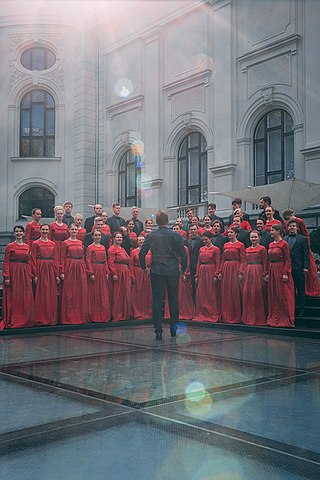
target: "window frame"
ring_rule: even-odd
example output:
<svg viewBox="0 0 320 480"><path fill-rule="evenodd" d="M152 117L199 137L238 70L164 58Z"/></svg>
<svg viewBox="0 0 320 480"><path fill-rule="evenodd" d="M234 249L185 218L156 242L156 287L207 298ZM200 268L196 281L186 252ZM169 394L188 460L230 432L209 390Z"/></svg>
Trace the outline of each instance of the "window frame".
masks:
<svg viewBox="0 0 320 480"><path fill-rule="evenodd" d="M32 208L37 208L41 209L44 218L54 218L54 214L53 210L55 203L55 195L47 186L43 185L32 185L34 186L29 186L22 191L19 195L18 200L18 211L17 220L23 219L22 215L31 216L31 212ZM46 201L44 197L40 202L37 198L33 200L31 194L31 200L29 200L30 205L31 209L27 213L21 212L21 198L29 192L32 193L36 190L42 190L42 196L50 194L52 197L52 208L45 206L45 201L47 204L50 200ZM49 215L46 214L48 211ZM33 198L35 195L33 193Z"/></svg>
<svg viewBox="0 0 320 480"><path fill-rule="evenodd" d="M277 108L269 111L260 118L255 128L253 138L253 165L254 169L253 173L254 177L254 186L266 185L278 182L271 182L267 181L273 176L278 175L281 181L294 177L294 167L292 171L286 170L285 145L286 139L292 137L292 149L294 153L294 131L293 127L287 132L285 126L288 116L293 126L293 118L285 109ZM269 134L273 132L280 132L280 168L273 170L269 169L268 165L270 161L270 157ZM258 162L256 150L257 150L257 145L263 145L263 152L264 157L263 173L259 175L257 173L257 162ZM268 117L271 113L280 111L281 116L280 125L268 126ZM263 129L264 130L263 137L257 139L258 130L260 129L262 122L264 122ZM263 177L264 178L263 183L258 183L258 177ZM294 156L293 158L293 168L294 166Z"/></svg>
<svg viewBox="0 0 320 480"><path fill-rule="evenodd" d="M208 172L207 143L203 134L197 131L192 131L181 141L178 151L178 163L177 161L178 169L178 196L177 200L179 205L185 205L202 204L207 203L208 193ZM190 167L190 158L188 154L198 152L198 183L191 185L189 181ZM180 174L181 162L186 162L185 185L181 186ZM198 141L196 146L189 146L190 140L192 135L198 135ZM191 192L196 189L198 189L198 198L195 200L190 200ZM186 203L180 203L181 193L185 189L185 197ZM203 173L205 176L206 182L202 184ZM185 146L185 154L181 154L181 153ZM206 191L206 199L202 198L205 196L205 191ZM207 190L204 190L205 186Z"/></svg>
<svg viewBox="0 0 320 480"><path fill-rule="evenodd" d="M55 101L52 95L44 89L34 89L24 95L20 102L20 117L19 140L19 157L24 158L51 158L55 156L55 136L56 122ZM33 114L35 106L43 106L43 123L42 125L43 135L33 135ZM47 117L49 112L53 112L53 134L47 134L48 124ZM43 155L34 155L35 140L42 140L42 149ZM23 135L23 128L25 127L23 117L26 112L28 113L28 121L29 135ZM44 101L39 101L33 100L33 96L40 91L44 96ZM49 155L47 143L50 139L53 144L53 151ZM27 154L24 154L23 149L24 151L23 142L24 140L28 140ZM22 105L26 101L28 96L30 96L28 108ZM48 106L48 102L52 102L53 106Z"/></svg>
<svg viewBox="0 0 320 480"><path fill-rule="evenodd" d="M48 70L53 67L56 63L57 61L57 57L54 51L53 51L49 48L45 46L39 45L35 45L31 46L28 46L30 47L24 49L20 56L20 62L23 67L24 68L29 71L43 71ZM44 60L43 64L43 68L39 69L40 68L35 68L33 67L33 63L35 63L35 59L33 58L35 50L43 50L44 54L43 56ZM26 63L24 58L23 60L24 55L28 52L29 52L30 58L29 57L30 69L28 66L24 65L23 61ZM49 61L48 57L50 53L54 58L54 60L52 64L48 65Z"/></svg>
<svg viewBox="0 0 320 480"><path fill-rule="evenodd" d="M133 154L131 150L127 150L122 156L119 163L118 176L118 201L121 205L125 207L129 207L136 206L141 207L141 190L139 186L141 182L141 156ZM129 171L130 167L134 167L135 179L135 195L128 195L128 179ZM124 193L122 190L122 179L124 182Z"/></svg>

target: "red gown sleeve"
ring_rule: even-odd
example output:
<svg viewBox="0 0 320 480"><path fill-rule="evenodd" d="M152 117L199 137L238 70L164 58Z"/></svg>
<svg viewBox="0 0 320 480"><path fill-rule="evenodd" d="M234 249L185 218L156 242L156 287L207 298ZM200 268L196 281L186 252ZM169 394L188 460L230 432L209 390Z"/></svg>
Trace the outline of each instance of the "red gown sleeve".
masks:
<svg viewBox="0 0 320 480"><path fill-rule="evenodd" d="M12 254L13 248L9 245L8 244L5 250L5 254L2 269L2 275L4 279L10 280L10 261Z"/></svg>
<svg viewBox="0 0 320 480"><path fill-rule="evenodd" d="M239 250L240 258L239 274L242 275L243 275L244 272L246 267L246 258L244 245L240 242Z"/></svg>
<svg viewBox="0 0 320 480"><path fill-rule="evenodd" d="M111 273L113 276L116 275L115 265L116 253L114 249L115 248L110 247L108 253L108 259L109 269Z"/></svg>
<svg viewBox="0 0 320 480"><path fill-rule="evenodd" d="M86 267L87 273L89 276L94 275L94 272L92 264L92 260L93 252L89 245L87 249L86 258Z"/></svg>
<svg viewBox="0 0 320 480"><path fill-rule="evenodd" d="M262 268L263 276L266 276L268 273L268 257L266 249L265 250L264 246L260 253L261 254L262 264Z"/></svg>
<svg viewBox="0 0 320 480"><path fill-rule="evenodd" d="M60 274L64 274L65 266L65 262L67 255L67 249L68 245L67 245L64 240L61 245L61 253L59 269L60 269Z"/></svg>
<svg viewBox="0 0 320 480"><path fill-rule="evenodd" d="M216 267L215 273L215 277L217 277L219 275L220 269L220 252L219 248L218 248L214 250L214 260Z"/></svg>
<svg viewBox="0 0 320 480"><path fill-rule="evenodd" d="M37 266L38 247L38 246L34 241L33 243L31 253L31 267L32 277L38 277Z"/></svg>
<svg viewBox="0 0 320 480"><path fill-rule="evenodd" d="M282 248L284 259L284 270L283 274L288 275L290 275L291 271L291 265L290 252L290 248L288 243L284 241L283 244Z"/></svg>

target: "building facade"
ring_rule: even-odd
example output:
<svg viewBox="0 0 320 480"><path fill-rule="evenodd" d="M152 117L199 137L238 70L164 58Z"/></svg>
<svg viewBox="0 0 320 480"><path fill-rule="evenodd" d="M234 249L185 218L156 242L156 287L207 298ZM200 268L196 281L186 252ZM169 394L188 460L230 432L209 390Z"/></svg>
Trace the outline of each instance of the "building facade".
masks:
<svg viewBox="0 0 320 480"><path fill-rule="evenodd" d="M3 2L0 18L0 46L2 62L0 89L1 201L0 232L10 232L14 224L30 215L32 207L42 207L45 217L52 217L52 207L69 199L84 216L91 214L90 205L99 202L108 208L114 200L125 206L158 207L169 208L173 218L192 204L202 216L209 201L216 201L221 217L230 214L230 198L214 196L213 192L278 182L293 176L320 183L320 99L318 93L320 74L319 52L320 32L318 25L320 2L312 0L211 0L206 1L136 2L92 2L79 21L76 10L61 9L61 2L43 2L36 15L28 10L28 2L22 2L21 10L12 11L12 2ZM320 209L312 209L310 221L315 222ZM246 204L246 209L254 213L254 206Z"/></svg>

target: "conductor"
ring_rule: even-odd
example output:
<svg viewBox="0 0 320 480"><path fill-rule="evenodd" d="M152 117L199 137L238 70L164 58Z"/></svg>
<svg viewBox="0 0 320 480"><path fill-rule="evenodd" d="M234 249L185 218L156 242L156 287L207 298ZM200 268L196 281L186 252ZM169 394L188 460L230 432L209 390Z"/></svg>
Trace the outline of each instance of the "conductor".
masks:
<svg viewBox="0 0 320 480"><path fill-rule="evenodd" d="M156 340L162 340L162 333L163 305L166 291L167 291L170 314L170 333L172 337L176 336L177 324L179 316L178 294L179 280L180 274L185 276L185 271L187 267L187 257L184 245L183 238L177 233L167 228L169 223L167 214L162 211L158 211L156 215L156 222L159 228L147 235L139 254L140 262L142 270L147 271L145 259L147 252L151 250L152 257L150 269L150 273L152 289L152 298L153 302L152 309L153 323L156 336Z"/></svg>

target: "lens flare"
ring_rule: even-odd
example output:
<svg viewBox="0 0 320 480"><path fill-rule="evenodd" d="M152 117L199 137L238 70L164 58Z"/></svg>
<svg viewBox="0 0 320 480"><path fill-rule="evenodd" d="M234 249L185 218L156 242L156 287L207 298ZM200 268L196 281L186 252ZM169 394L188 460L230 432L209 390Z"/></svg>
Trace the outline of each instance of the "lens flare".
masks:
<svg viewBox="0 0 320 480"><path fill-rule="evenodd" d="M114 89L117 96L123 98L127 98L133 91L133 87L132 82L128 79L126 78L122 78L117 81Z"/></svg>

